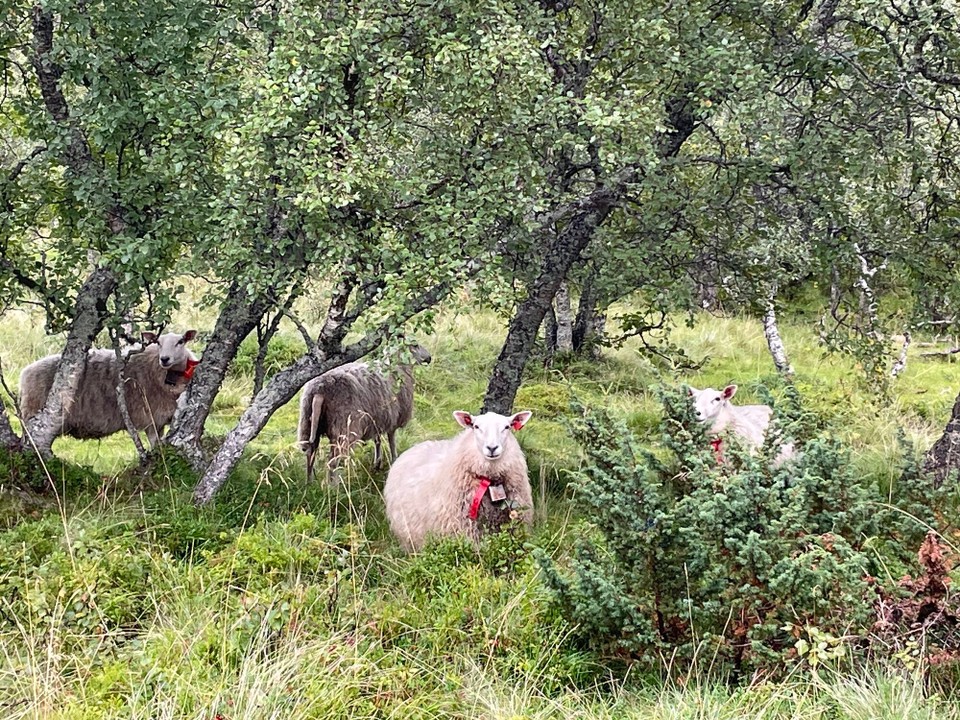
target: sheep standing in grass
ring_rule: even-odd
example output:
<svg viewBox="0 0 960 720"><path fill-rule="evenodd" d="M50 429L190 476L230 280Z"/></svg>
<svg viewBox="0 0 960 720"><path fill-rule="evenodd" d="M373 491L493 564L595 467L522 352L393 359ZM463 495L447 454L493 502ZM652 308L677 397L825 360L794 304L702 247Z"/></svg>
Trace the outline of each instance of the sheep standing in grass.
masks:
<svg viewBox="0 0 960 720"><path fill-rule="evenodd" d="M335 368L311 380L304 386L301 397L298 437L301 447L305 453L307 479L311 480L321 437L326 436L330 443L330 455L327 467L328 475L337 471L341 462L350 452L353 445L362 441L374 440L374 468L379 469L382 463L381 437L386 434L392 462L396 457L395 433L412 418L414 385L412 366L402 364L393 375L380 373L366 362L354 362ZM421 346L416 346L413 351L414 359L420 363L429 363L431 359L429 352Z"/></svg>
<svg viewBox="0 0 960 720"><path fill-rule="evenodd" d="M533 413L524 410L509 417L490 412L475 417L464 411L456 411L453 416L465 430L450 440L421 442L402 453L389 471L384 490L387 516L393 533L407 551L414 552L420 549L428 535L446 536L461 535L476 541L485 533L497 531L506 523L517 519L531 526L533 502L524 454L513 434L525 425Z"/></svg>
<svg viewBox="0 0 960 720"><path fill-rule="evenodd" d="M146 348L128 353L123 369L125 401L131 419L137 430L145 431L152 447L156 447L164 427L171 421L180 397L186 389L198 361L185 345L195 337L196 330L189 330L182 335L174 333L160 335L144 331L142 335ZM65 407L59 434L81 439L102 438L126 428L118 403L116 387L117 357L113 350L95 349L89 352L86 365L71 403ZM39 413L46 403L60 360L60 355L51 355L34 362L23 369L20 376L21 412L25 421Z"/></svg>
<svg viewBox="0 0 960 720"><path fill-rule="evenodd" d="M706 425L709 434L718 435L729 430L740 439L752 454L763 444L765 435L770 423L773 411L769 405L753 405L735 406L730 402L736 393L738 386L733 384L726 387L721 391L711 388L700 390L690 386L689 392L692 399L697 420ZM786 443L781 448L775 462L778 464L793 456L794 450L792 443ZM715 450L720 458L719 444L714 444Z"/></svg>

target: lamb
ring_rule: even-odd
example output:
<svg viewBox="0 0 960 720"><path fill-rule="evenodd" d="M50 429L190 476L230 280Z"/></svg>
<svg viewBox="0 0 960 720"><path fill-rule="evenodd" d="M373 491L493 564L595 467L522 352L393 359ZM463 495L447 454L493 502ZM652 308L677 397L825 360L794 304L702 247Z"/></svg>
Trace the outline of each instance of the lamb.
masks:
<svg viewBox="0 0 960 720"><path fill-rule="evenodd" d="M694 402L694 408L697 420L708 426L708 432L713 435L717 435L729 429L742 440L744 444L752 454L761 446L770 423L773 411L769 405L753 405L735 406L729 401L735 396L738 386L732 383L721 391L711 388L699 390L689 385L689 393ZM775 461L777 465L794 455L794 446L790 443L785 443ZM719 443L715 443L714 447L720 459Z"/></svg>
<svg viewBox="0 0 960 720"><path fill-rule="evenodd" d="M412 366L402 364L394 376L385 375L364 362L353 362L333 369L311 380L304 386L301 397L298 436L301 449L305 452L307 480L311 480L321 437L326 436L330 443L330 456L327 465L328 477L335 476L341 462L357 442L374 440L374 469L379 470L382 464L381 437L387 435L391 462L397 457L395 433L412 419L414 384ZM413 350L414 360L424 364L431 362L430 353L419 344Z"/></svg>
<svg viewBox="0 0 960 720"><path fill-rule="evenodd" d="M145 431L152 448L156 447L163 430L170 421L199 361L186 346L196 335L196 330L189 330L182 335L174 333L159 335L148 332L141 333L146 348L129 352L124 365L125 401L132 421L137 430ZM117 400L116 383L116 353L112 350L94 349L89 351L87 362L72 402L65 409L59 434L81 439L102 438L126 428ZM23 369L20 376L21 413L25 422L40 412L46 403L61 356L51 355L34 362Z"/></svg>
<svg viewBox="0 0 960 720"><path fill-rule="evenodd" d="M475 542L484 534L495 532L512 520L518 520L530 527L533 519L533 501L524 454L513 434L524 426L533 414L529 411L521 411L511 416L489 413L473 416L463 411L456 411L453 418L466 429L452 439L420 442L401 454L389 471L384 490L387 517L392 531L407 552L417 552L429 535L446 536L464 536Z"/></svg>

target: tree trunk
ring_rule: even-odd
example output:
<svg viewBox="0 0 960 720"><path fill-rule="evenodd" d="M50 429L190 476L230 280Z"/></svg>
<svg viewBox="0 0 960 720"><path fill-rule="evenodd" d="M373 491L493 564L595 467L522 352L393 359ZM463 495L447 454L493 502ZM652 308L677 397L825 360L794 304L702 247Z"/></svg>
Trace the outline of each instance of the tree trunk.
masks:
<svg viewBox="0 0 960 720"><path fill-rule="evenodd" d="M582 210L571 219L563 230L556 234L545 255L539 276L531 285L528 296L520 305L510 324L507 336L493 371L483 403L483 412L509 413L520 384L522 373L545 315L570 268L591 239L595 230L611 212L622 191L602 189L592 194Z"/></svg>
<svg viewBox="0 0 960 720"><path fill-rule="evenodd" d="M554 300L556 324L556 351L561 352L573 352L573 323L570 296L567 281L560 283Z"/></svg>
<svg viewBox="0 0 960 720"><path fill-rule="evenodd" d="M776 288L773 288L768 296L763 320L764 332L770 353L779 374L789 376L794 372L787 355L786 350L778 329L775 305Z"/></svg>
<svg viewBox="0 0 960 720"><path fill-rule="evenodd" d="M549 306L546 311L543 323L544 339L545 346L548 363L557 350L557 318L553 307Z"/></svg>
<svg viewBox="0 0 960 720"><path fill-rule="evenodd" d="M206 464L200 443L205 423L214 400L221 386L230 363L234 359L242 341L257 325L271 304L264 294L251 299L239 284L234 283L230 286L225 302L214 329L203 352L202 359L189 386L184 400L178 408L165 441L182 452L198 471Z"/></svg>
<svg viewBox="0 0 960 720"><path fill-rule="evenodd" d="M75 315L45 406L42 411L25 423L24 436L42 457L52 456L52 443L59 434L63 418L72 402L85 368L89 350L96 336L103 327L108 311L106 301L117 285L116 277L112 271L102 267L94 270L79 291L75 305Z"/></svg>
<svg viewBox="0 0 960 720"><path fill-rule="evenodd" d="M592 274L584 284L580 295L576 317L574 322L572 339L574 352L582 356L588 354L593 357L599 357L599 348L604 329L606 318L605 313L598 311L599 302L595 286L595 278Z"/></svg>
<svg viewBox="0 0 960 720"><path fill-rule="evenodd" d="M115 367L115 385L118 407L126 429L137 451L140 466L146 465L147 455L138 431L130 415L126 400L126 389L125 368L127 359L122 354L118 336L112 334L113 347L116 360Z"/></svg>
<svg viewBox="0 0 960 720"><path fill-rule="evenodd" d="M894 363L891 370L891 377L896 378L905 371L907 365L908 355L908 350L912 339L909 331L904 331L902 345L900 353L897 359Z"/></svg>
<svg viewBox="0 0 960 720"><path fill-rule="evenodd" d="M522 374L540 326L561 282L565 281L570 268L590 242L596 229L603 223L623 196L627 186L637 180L639 173L636 168L624 167L616 177L603 179L591 194L568 205L556 213L566 220L566 226L548 243L543 243L547 248L540 265L539 275L530 286L528 296L519 306L510 324L507 336L490 378L483 404L484 411L509 412L521 382ZM693 98L696 87L691 83L682 88L684 92L665 101L666 129L652 137L653 149L663 159L675 157L696 127ZM555 220L543 223L541 233L552 232L559 223Z"/></svg>
<svg viewBox="0 0 960 720"><path fill-rule="evenodd" d="M309 352L296 362L273 377L253 400L226 438L195 488L194 503L206 504L223 485L247 444L259 433L276 410L291 400L307 381L328 370L359 358L361 353L345 352L325 360L319 353Z"/></svg>
<svg viewBox="0 0 960 720"><path fill-rule="evenodd" d="M40 456L52 456L52 443L59 433L64 413L69 408L86 365L88 351L103 326L108 313L105 303L117 286L118 281L113 271L97 265L82 285L75 301L73 319L67 341L44 408L24 425L24 440L32 444ZM84 133L75 122L59 82L63 71L54 61L54 22L52 12L39 5L32 7L33 50L30 60L36 74L41 95L50 119L65 131L66 142L58 148L59 157L68 170L68 176L75 181L101 182L100 169L95 161ZM118 204L105 207L104 223L111 233L118 234L126 229L123 210Z"/></svg>
<svg viewBox="0 0 960 720"><path fill-rule="evenodd" d="M349 273L342 274L332 296L326 319L315 344L297 361L274 376L254 399L226 438L195 488L194 501L198 504L208 503L226 480L247 444L258 434L275 411L290 400L309 379L340 365L357 360L374 350L388 337L413 317L424 310L434 306L482 266L476 259L469 259L459 272L419 294L408 299L403 308L388 320L368 332L359 340L345 347L342 341L355 322L371 306L361 301L348 309L349 299L357 285L357 277Z"/></svg>
<svg viewBox="0 0 960 720"><path fill-rule="evenodd" d="M933 475L934 483L939 488L952 472L960 471L960 395L958 395L952 410L951 417L941 437L931 448L926 455L923 468L925 472Z"/></svg>
<svg viewBox="0 0 960 720"><path fill-rule="evenodd" d="M0 447L10 452L20 452L23 450L21 439L15 432L12 427L8 416L6 406L0 398Z"/></svg>

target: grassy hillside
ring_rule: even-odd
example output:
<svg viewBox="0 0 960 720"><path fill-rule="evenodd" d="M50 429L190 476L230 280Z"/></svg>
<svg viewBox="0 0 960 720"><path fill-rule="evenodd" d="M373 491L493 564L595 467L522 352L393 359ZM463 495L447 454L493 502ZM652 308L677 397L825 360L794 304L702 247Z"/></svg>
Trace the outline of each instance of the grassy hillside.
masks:
<svg viewBox="0 0 960 720"><path fill-rule="evenodd" d="M657 675L636 675L572 639L574 630L550 599L522 538L489 538L478 550L454 541L438 543L417 557L405 557L387 531L380 493L384 474L371 473L372 448L361 449L338 488L305 484L302 456L294 443L298 404L294 400L274 416L212 508L196 509L190 504L191 474L173 458L164 458L148 477L131 469L136 454L122 433L102 441L57 440L55 453L88 471L57 471L57 492L39 496L4 485L0 520L0 707L9 718L324 718L328 717L465 718L960 718L955 706L925 692L922 683L899 665L810 674L797 665L786 680L729 690L711 673L709 661L668 682L669 657ZM660 409L652 388L662 382L718 387L737 381L740 403L757 397L761 384L777 387L759 323L748 319L703 317L691 328L679 328L673 339L694 358L710 357L699 373L677 375L643 358L634 345L606 352L600 362L577 361L531 368L515 405L536 413L520 436L533 474L538 524L531 542L557 558L568 553L584 521L572 479L583 458L565 425L571 395L623 418L643 442L655 443ZM868 393L850 361L821 354L813 328L787 322L782 329L807 405L821 415L827 432L849 444L857 471L881 484L897 474L900 430L922 451L939 436L960 386L960 364L914 356L886 399ZM443 315L433 336L421 339L434 355L433 365L419 369L415 418L399 437L399 446L454 434L453 409L477 410L502 337L501 322L489 313ZM9 312L0 322L4 377L13 388L22 365L58 347L27 313ZM207 427L212 434L225 434L249 397L250 377L230 376ZM183 315L176 326L206 328L203 317Z"/></svg>

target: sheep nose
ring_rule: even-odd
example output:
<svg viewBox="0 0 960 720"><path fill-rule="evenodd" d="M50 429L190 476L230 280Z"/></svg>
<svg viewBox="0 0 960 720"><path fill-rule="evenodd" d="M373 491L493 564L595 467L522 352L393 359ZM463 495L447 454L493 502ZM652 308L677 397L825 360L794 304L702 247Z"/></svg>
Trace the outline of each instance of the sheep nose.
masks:
<svg viewBox="0 0 960 720"><path fill-rule="evenodd" d="M495 456L499 448L497 444L492 446L488 445L486 446L487 454L491 457Z"/></svg>
<svg viewBox="0 0 960 720"><path fill-rule="evenodd" d="M168 356L162 356L159 358L161 365L166 366L170 364L170 357Z"/></svg>

